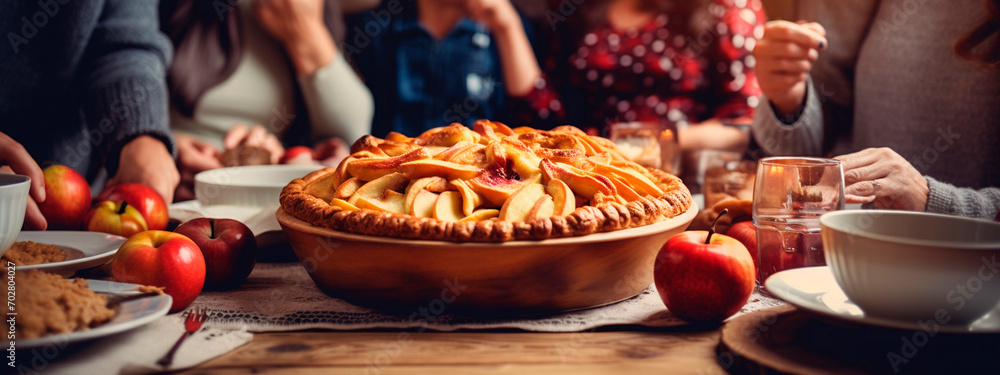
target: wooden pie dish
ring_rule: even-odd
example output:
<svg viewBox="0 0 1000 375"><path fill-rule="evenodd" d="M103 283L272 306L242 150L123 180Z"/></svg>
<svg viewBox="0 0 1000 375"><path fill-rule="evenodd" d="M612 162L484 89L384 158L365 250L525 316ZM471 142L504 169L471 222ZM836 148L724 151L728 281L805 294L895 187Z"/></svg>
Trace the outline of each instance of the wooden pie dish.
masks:
<svg viewBox="0 0 1000 375"><path fill-rule="evenodd" d="M296 254L319 288L329 295L357 304L410 315L423 309L433 315L448 313L487 316L516 316L549 314L603 305L635 296L653 283L652 271L656 254L669 237L686 229L698 212L698 206L692 203L686 211L672 218L639 227L579 236L532 241L486 242L451 242L404 239L354 234L315 226L299 219L279 208L276 215Z"/></svg>

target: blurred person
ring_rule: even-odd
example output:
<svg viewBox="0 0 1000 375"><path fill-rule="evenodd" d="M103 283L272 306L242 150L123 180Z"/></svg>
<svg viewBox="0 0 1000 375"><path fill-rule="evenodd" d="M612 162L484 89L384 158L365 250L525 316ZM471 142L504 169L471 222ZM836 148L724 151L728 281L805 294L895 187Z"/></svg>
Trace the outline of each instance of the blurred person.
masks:
<svg viewBox="0 0 1000 375"><path fill-rule="evenodd" d="M530 28L509 0L420 0L414 1L386 0L378 8L349 17L347 51L375 97L376 114L373 123L373 134L382 137L392 131L415 137L426 130L456 122L470 126L478 119L509 121L505 98L515 92L520 83L511 81L512 72L522 67L537 66L529 40ZM517 49L511 53L505 49Z"/></svg>
<svg viewBox="0 0 1000 375"><path fill-rule="evenodd" d="M164 81L165 67L171 56L170 42L157 30L156 0L99 0L83 2L42 1L27 2L0 0L0 29L9 41L0 51L0 132L4 133L0 158L15 172L26 174L33 178L32 195L34 203L44 200L44 184L35 164L58 163L76 170L86 178L95 194L108 185L126 182L142 183L153 188L167 201L171 199L179 178L172 154L174 145L167 123L167 95ZM25 228L42 230L46 225L30 202Z"/></svg>
<svg viewBox="0 0 1000 375"><path fill-rule="evenodd" d="M364 11L370 10L378 6L381 2L381 0L339 0L343 14L346 16Z"/></svg>
<svg viewBox="0 0 1000 375"><path fill-rule="evenodd" d="M1000 115L1000 6L998 1L916 2L901 0L868 1L858 0L834 2L799 2L795 9L781 18L810 20L815 22L770 21L754 52L757 72L765 98L753 125L754 140L770 155L838 155L844 164L848 203L863 203L875 208L914 210L993 219L1000 210Z"/></svg>
<svg viewBox="0 0 1000 375"><path fill-rule="evenodd" d="M758 100L759 90L752 68L754 63L750 53L766 19L759 0L708 0L686 1L652 0L593 0L579 4L575 11L567 13L562 1L550 1L546 17L554 33L544 68L522 66L516 70L522 84L509 89L518 100L522 122L567 123L608 133L610 125L620 122L645 122L676 124L682 150L691 151L705 148L742 151L749 141L745 131L722 123L749 123Z"/></svg>
<svg viewBox="0 0 1000 375"><path fill-rule="evenodd" d="M256 0L224 3L192 0L163 0L160 6L161 25L176 47L175 59L169 68L168 82L171 95L170 121L178 142L178 161L182 182L177 192L178 200L193 199L193 176L201 171L222 167L220 158L224 151L244 145L263 148L269 151L272 165L283 155L285 146L306 145L315 147L317 159L326 159L324 164L334 164L347 155L350 143L369 133L373 107L371 95L340 51L345 30L338 0ZM370 6L359 0L348 1L355 10Z"/></svg>

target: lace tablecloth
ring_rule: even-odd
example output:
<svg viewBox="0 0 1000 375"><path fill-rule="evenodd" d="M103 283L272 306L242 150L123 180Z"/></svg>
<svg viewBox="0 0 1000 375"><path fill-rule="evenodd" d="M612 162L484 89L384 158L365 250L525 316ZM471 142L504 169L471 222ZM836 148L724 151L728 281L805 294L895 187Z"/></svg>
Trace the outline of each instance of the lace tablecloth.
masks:
<svg viewBox="0 0 1000 375"><path fill-rule="evenodd" d="M540 332L571 332L588 330L600 327L626 325L660 328L689 324L672 315L666 308L652 285L637 296L614 304L550 316L508 319L485 319L462 316L449 313L446 306L430 304L423 308L414 308L411 314L391 314L352 304L340 299L330 297L320 291L300 263L264 263L257 266L246 283L236 290L224 292L205 292L193 303L192 308L202 307L212 312L212 325L220 325L254 332L287 331L309 329L355 330L376 328L451 331L462 329L515 329ZM755 293L736 316L784 304L779 300Z"/></svg>

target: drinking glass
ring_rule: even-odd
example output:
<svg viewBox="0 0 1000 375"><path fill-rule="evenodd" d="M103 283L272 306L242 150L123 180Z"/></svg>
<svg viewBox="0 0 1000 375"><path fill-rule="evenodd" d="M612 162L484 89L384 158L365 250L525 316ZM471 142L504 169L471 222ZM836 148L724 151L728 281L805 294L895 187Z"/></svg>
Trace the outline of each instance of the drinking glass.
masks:
<svg viewBox="0 0 1000 375"><path fill-rule="evenodd" d="M701 186L701 190L704 195L705 208L711 208L717 203L728 199L747 200L752 200L753 188L756 170L756 162L742 159L744 154L735 152L705 149L700 151L698 163L698 174L697 183Z"/></svg>
<svg viewBox="0 0 1000 375"><path fill-rule="evenodd" d="M825 265L819 217L828 212L845 209L842 162L832 159L797 157L770 157L759 160L753 196L752 216L757 232L757 256L758 268L757 281L761 284L771 275L780 271L794 268Z"/></svg>
<svg viewBox="0 0 1000 375"><path fill-rule="evenodd" d="M680 153L676 135L676 126L672 124L654 121L652 122L632 122L616 123L611 125L609 138L617 145L622 154L634 162L647 167L657 168L672 174L678 174L680 165Z"/></svg>

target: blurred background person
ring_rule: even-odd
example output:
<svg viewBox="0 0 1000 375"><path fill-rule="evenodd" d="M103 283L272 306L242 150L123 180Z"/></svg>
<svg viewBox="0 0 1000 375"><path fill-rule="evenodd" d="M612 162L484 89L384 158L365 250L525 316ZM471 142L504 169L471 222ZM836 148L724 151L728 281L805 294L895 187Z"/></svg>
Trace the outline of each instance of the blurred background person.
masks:
<svg viewBox="0 0 1000 375"><path fill-rule="evenodd" d="M562 1L549 1L546 19L553 33L543 69L523 67L517 71L528 85L516 92L522 122L567 123L609 134L609 125L621 122L647 122L676 125L679 130L678 138L683 150L716 149L742 151L748 143L747 132L722 124L727 121L749 123L758 100L759 90L752 68L754 63L750 53L766 19L759 1L711 0L681 1L655 0L593 0L579 4L577 10L567 13Z"/></svg>
<svg viewBox="0 0 1000 375"><path fill-rule="evenodd" d="M315 145L318 157L333 165L347 154L351 142L370 132L373 107L371 94L357 76L340 49L345 34L339 0L259 0L232 2L218 2L190 0L163 0L160 6L161 26L177 48L168 79L171 96L170 121L178 142L178 163L182 179L176 200L193 199L193 176L201 171L224 166L219 158L224 151L244 145L268 149L272 163L277 163L287 145ZM356 10L365 6L362 1L350 0Z"/></svg>
<svg viewBox="0 0 1000 375"><path fill-rule="evenodd" d="M381 137L392 131L413 137L429 129L457 122L470 126L478 119L507 121L511 119L505 106L506 96L517 92L519 84L510 80L513 71L538 65L527 36L531 34L515 7L507 0L420 0L412 1L388 0L376 9L349 17L348 53L373 93L376 109L372 134ZM513 54L506 51L512 39L517 42Z"/></svg>
<svg viewBox="0 0 1000 375"><path fill-rule="evenodd" d="M179 179L172 154L174 145L168 126L165 68L172 54L169 42L157 28L156 0L97 0L84 2L32 2L0 1L0 29L10 42L0 50L0 133L6 134L3 154L8 157L15 152L18 143L25 148L16 162L11 159L1 160L16 172L27 174L34 179L31 196L36 202L44 198L37 172L24 157L29 154L38 164L55 163L67 165L86 177L95 195L109 184L131 182L149 185L169 202ZM29 212L25 222L26 229L41 229L46 226L40 215Z"/></svg>
<svg viewBox="0 0 1000 375"><path fill-rule="evenodd" d="M771 21L754 51L757 72L765 98L753 126L754 139L770 155L842 155L849 202L869 204L875 208L906 209L993 219L1000 208L1000 93L1000 32L1000 6L996 0L951 2L917 2L902 0L867 1L856 0L835 2L775 1L767 9L773 17L814 22Z"/></svg>

